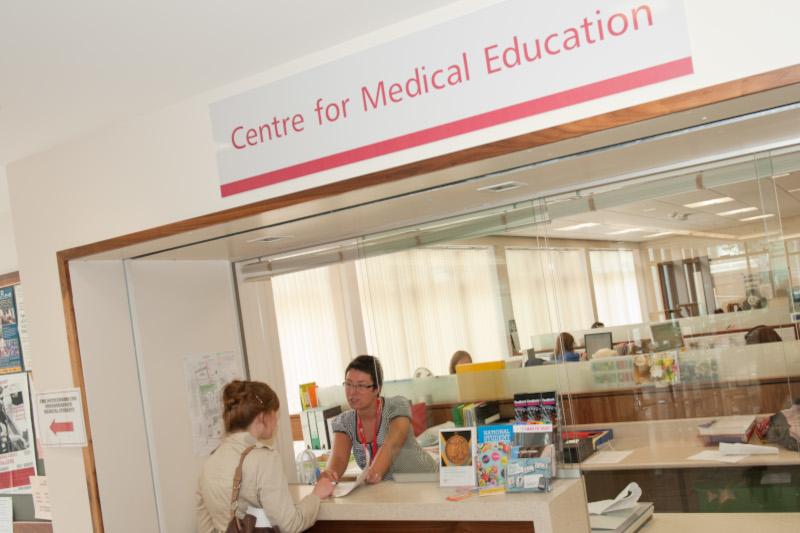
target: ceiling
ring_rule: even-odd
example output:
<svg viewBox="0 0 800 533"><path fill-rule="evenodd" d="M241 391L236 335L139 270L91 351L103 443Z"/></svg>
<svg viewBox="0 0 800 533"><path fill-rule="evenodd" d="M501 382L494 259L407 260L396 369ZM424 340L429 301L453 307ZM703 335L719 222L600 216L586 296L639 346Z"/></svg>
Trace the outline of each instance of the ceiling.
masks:
<svg viewBox="0 0 800 533"><path fill-rule="evenodd" d="M98 129L137 116L248 77L451 3L455 0L405 0L388 4L366 0L339 0L330 3L313 0L242 0L224 3L217 0L126 1L82 0L78 2L0 0L0 169L14 161Z"/></svg>

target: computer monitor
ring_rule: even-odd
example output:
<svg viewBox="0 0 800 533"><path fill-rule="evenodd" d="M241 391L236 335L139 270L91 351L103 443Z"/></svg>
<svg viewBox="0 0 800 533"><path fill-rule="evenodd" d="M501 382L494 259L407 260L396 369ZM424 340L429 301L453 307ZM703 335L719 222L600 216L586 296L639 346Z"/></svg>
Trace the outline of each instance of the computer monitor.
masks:
<svg viewBox="0 0 800 533"><path fill-rule="evenodd" d="M671 321L663 323L651 325L652 342L655 346L655 351L658 352L683 348L684 342L679 323L676 321Z"/></svg>
<svg viewBox="0 0 800 533"><path fill-rule="evenodd" d="M593 355L598 351L602 349L611 349L613 345L612 338L612 334L609 330L608 332L592 333L585 334L584 337L585 352L589 355Z"/></svg>

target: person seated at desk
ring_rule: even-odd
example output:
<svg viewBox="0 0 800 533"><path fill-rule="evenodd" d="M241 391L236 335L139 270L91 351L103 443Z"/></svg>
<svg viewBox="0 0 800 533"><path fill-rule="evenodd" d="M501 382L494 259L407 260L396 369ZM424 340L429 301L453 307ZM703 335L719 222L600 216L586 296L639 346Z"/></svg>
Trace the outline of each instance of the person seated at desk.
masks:
<svg viewBox="0 0 800 533"><path fill-rule="evenodd" d="M604 328L605 327L603 322L596 321L598 322L594 322L591 326L591 329L602 328Z"/></svg>
<svg viewBox="0 0 800 533"><path fill-rule="evenodd" d="M753 328L745 334L745 341L746 345L758 344L776 342L782 342L782 339L774 329L765 325L760 325Z"/></svg>
<svg viewBox="0 0 800 533"><path fill-rule="evenodd" d="M346 470L351 452L360 468L368 470L366 483L378 483L382 480L393 480L395 472L410 473L434 472L438 470L438 462L420 446L414 436L411 424L410 401L400 396L388 398L381 397L383 374L380 361L373 356L361 355L352 360L346 369L344 387L350 410L338 415L333 422L334 435L332 448L326 469L320 474L320 478L326 478L337 482Z"/></svg>
<svg viewBox="0 0 800 533"><path fill-rule="evenodd" d="M574 337L570 334L566 332L562 332L557 338L554 353L554 360L559 361L574 362L578 362L582 360L586 360L586 354L579 354L574 352Z"/></svg>
<svg viewBox="0 0 800 533"><path fill-rule="evenodd" d="M473 362L471 356L468 352L461 350L455 352L451 358L449 369L450 369L450 374L456 374L456 366L463 364L469 364Z"/></svg>

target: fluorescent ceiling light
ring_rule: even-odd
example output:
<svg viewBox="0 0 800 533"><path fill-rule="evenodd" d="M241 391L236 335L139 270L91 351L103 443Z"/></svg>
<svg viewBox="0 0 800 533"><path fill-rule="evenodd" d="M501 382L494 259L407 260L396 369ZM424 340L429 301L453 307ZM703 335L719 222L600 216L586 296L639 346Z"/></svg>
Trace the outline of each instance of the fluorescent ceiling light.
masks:
<svg viewBox="0 0 800 533"><path fill-rule="evenodd" d="M784 177L789 176L789 173L782 173L780 174L778 174L773 176L772 175L773 179L778 179Z"/></svg>
<svg viewBox="0 0 800 533"><path fill-rule="evenodd" d="M774 216L774 214L764 214L756 216L740 219L741 222L750 221L761 219L769 218Z"/></svg>
<svg viewBox="0 0 800 533"><path fill-rule="evenodd" d="M245 241L251 243L259 242L260 243L268 243L282 240L293 237L289 235L270 235L261 237Z"/></svg>
<svg viewBox="0 0 800 533"><path fill-rule="evenodd" d="M579 229L591 227L599 225L598 223L583 223L577 225L560 228L554 228L558 231L571 231Z"/></svg>
<svg viewBox="0 0 800 533"><path fill-rule="evenodd" d="M755 207L748 207L746 208L742 208L734 210L723 212L716 214L719 216L726 216L738 214L748 212L750 212L759 209Z"/></svg>
<svg viewBox="0 0 800 533"><path fill-rule="evenodd" d="M725 203L730 202L735 200L729 197L722 197L719 198L687 204L684 205L684 207L689 208L696 208Z"/></svg>
<svg viewBox="0 0 800 533"><path fill-rule="evenodd" d="M791 193L800 191L800 188L796 188L788 191L787 192Z"/></svg>
<svg viewBox="0 0 800 533"><path fill-rule="evenodd" d="M623 230L607 233L607 235L615 235L628 233L644 231L646 231L641 228L631 228Z"/></svg>
<svg viewBox="0 0 800 533"><path fill-rule="evenodd" d="M478 191L497 192L501 192L516 189L525 186L525 184L513 181L511 181L498 184L482 187L477 189Z"/></svg>
<svg viewBox="0 0 800 533"><path fill-rule="evenodd" d="M668 235L674 234L674 232L668 231L667 232L663 232L655 234L643 236L646 238L653 238Z"/></svg>
<svg viewBox="0 0 800 533"><path fill-rule="evenodd" d="M646 212L651 212L656 210L656 208L646 208L648 209L644 209L641 211Z"/></svg>

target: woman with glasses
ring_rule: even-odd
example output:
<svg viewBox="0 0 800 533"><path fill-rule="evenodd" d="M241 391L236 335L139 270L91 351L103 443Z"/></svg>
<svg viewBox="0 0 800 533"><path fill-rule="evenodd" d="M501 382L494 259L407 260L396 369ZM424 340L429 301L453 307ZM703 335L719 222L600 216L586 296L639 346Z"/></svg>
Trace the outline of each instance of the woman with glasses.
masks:
<svg viewBox="0 0 800 533"><path fill-rule="evenodd" d="M412 430L410 404L409 400L400 396L385 398L380 395L383 383L383 374L380 361L373 356L361 355L352 360L346 369L344 385L346 397L351 409L337 416L332 425L334 433L333 444L327 466L320 476L335 481L343 474L348 464L351 451L358 465L363 469L368 468L366 483L378 483L382 480L392 480L397 472L407 473L436 472L438 467L437 461L417 443Z"/></svg>

